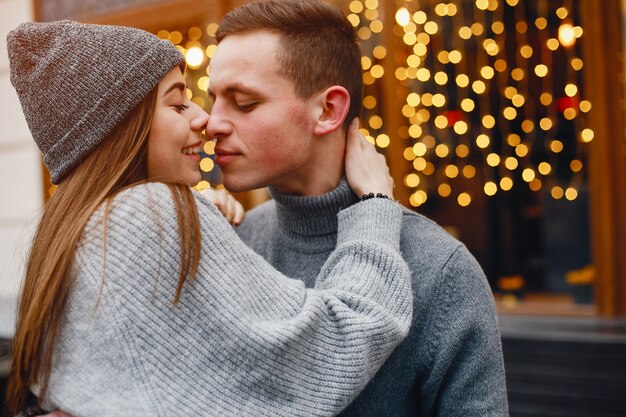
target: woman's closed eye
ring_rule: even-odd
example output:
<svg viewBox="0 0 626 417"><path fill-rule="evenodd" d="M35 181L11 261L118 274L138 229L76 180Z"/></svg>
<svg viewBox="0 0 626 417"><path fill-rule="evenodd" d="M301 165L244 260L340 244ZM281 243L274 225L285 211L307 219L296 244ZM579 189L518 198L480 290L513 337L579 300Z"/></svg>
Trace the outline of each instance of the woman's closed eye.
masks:
<svg viewBox="0 0 626 417"><path fill-rule="evenodd" d="M180 105L176 105L172 106L175 107L179 112L183 112L188 109L189 109L189 105L183 104L178 104Z"/></svg>

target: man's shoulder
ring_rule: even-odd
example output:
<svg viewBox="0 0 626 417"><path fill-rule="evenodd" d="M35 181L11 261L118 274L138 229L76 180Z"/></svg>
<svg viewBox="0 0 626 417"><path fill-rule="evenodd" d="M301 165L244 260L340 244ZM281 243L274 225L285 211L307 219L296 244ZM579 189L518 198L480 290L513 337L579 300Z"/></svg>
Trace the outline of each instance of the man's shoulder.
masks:
<svg viewBox="0 0 626 417"><path fill-rule="evenodd" d="M401 242L401 246L403 254L408 261L415 257L423 259L430 263L437 262L445 263L459 249L465 246L442 227L432 220L423 215L405 208L403 210L403 220Z"/></svg>

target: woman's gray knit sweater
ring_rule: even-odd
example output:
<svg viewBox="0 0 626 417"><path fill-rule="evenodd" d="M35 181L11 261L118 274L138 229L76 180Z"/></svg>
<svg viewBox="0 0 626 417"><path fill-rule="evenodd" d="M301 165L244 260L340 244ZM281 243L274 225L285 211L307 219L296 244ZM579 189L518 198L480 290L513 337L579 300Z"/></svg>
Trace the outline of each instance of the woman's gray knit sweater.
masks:
<svg viewBox="0 0 626 417"><path fill-rule="evenodd" d="M89 220L75 256L72 273L75 279L55 355L47 404L77 416L332 416L346 406L373 376L397 344L406 336L411 322L412 306L409 272L398 250L402 212L397 204L385 199L373 199L350 207L338 214L339 228L337 248L322 268L312 289L306 289L302 281L287 279L242 243L215 207L201 196L196 197L202 225L200 266L195 280L186 283L179 304L172 305L180 269L180 247L176 212L169 189L164 184L147 184L130 189L114 198L106 226L106 255L103 242L103 207Z"/></svg>

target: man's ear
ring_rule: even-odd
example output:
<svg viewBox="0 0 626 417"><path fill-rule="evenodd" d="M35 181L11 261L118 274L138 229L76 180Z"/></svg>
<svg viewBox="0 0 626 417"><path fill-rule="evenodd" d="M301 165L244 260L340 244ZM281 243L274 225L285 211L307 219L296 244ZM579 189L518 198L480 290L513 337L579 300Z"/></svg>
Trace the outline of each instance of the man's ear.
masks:
<svg viewBox="0 0 626 417"><path fill-rule="evenodd" d="M331 86L318 95L317 103L320 107L319 117L316 123L314 131L315 135L320 136L326 135L333 132L342 127L344 121L347 116L350 106L350 96L348 92L344 87L338 86Z"/></svg>

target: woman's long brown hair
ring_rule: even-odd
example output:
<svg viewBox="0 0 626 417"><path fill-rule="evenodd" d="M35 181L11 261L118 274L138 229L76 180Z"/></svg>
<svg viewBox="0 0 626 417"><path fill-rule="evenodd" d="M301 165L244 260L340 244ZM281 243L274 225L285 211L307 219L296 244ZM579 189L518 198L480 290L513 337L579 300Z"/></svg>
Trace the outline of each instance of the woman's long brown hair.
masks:
<svg viewBox="0 0 626 417"><path fill-rule="evenodd" d="M39 386L38 396L40 404L47 392L52 364L53 353L72 283L70 271L76 246L87 222L96 209L104 203L108 205L116 194L132 185L147 181L147 157L148 137L157 95L155 88L113 132L78 166L62 181L45 207L30 250L18 311L16 328L11 355L12 363L7 394L7 408L10 415L15 415L24 410L33 386ZM181 249L181 266L177 290L174 296L174 303L178 302L186 277L193 278L197 270L200 252L199 216L192 192L187 185L168 182L177 211ZM102 223L105 235L107 212Z"/></svg>

